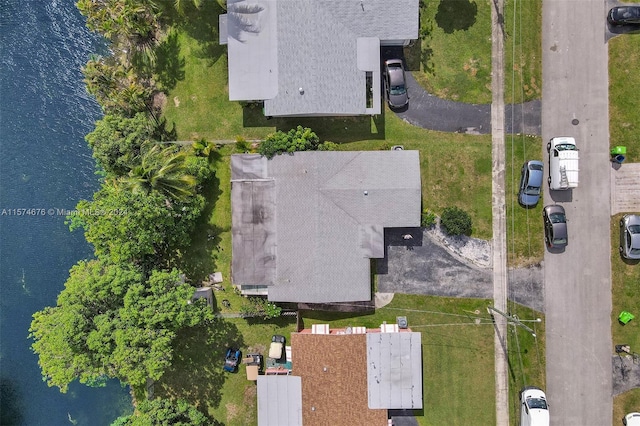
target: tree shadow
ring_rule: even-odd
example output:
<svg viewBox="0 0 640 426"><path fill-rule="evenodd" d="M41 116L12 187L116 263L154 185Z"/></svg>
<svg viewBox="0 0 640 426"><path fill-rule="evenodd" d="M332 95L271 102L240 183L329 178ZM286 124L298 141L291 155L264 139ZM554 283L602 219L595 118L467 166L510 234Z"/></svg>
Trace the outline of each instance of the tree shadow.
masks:
<svg viewBox="0 0 640 426"><path fill-rule="evenodd" d="M365 140L385 140L385 123L383 114L367 116L329 117L276 117L270 118L263 115L262 108L251 106L243 106L243 127L274 127L278 130L286 132L298 125L310 128L316 133L322 142L329 141L336 143L344 143Z"/></svg>
<svg viewBox="0 0 640 426"><path fill-rule="evenodd" d="M155 385L155 392L157 396L174 399L181 398L195 405L200 411L207 412L211 408L216 408L220 405L222 397L221 390L226 379L226 375L223 370L226 347L244 347L245 343L242 335L234 324L218 318L196 326L180 330L173 344L173 360L172 365Z"/></svg>
<svg viewBox="0 0 640 426"><path fill-rule="evenodd" d="M477 4L471 0L441 0L435 18L437 24L445 33L450 34L459 30L467 30L475 23L477 14Z"/></svg>
<svg viewBox="0 0 640 426"><path fill-rule="evenodd" d="M194 52L195 57L209 59L211 65L216 62L223 55L225 48L219 42L219 28L218 30L219 15L226 13L216 1L202 1L201 5L197 10L193 5L189 5L184 9L183 18L180 23L180 27L184 29L191 37L198 41L201 50Z"/></svg>
<svg viewBox="0 0 640 426"><path fill-rule="evenodd" d="M155 74L158 82L164 90L171 90L176 86L177 82L185 78L185 73L184 69L186 61L184 57L180 57L180 45L177 32L172 31L167 37L156 49L156 53Z"/></svg>
<svg viewBox="0 0 640 426"><path fill-rule="evenodd" d="M206 277L216 269L217 254L221 249L220 245L221 241L220 234L229 231L209 223L209 219L222 192L220 188L220 180L214 171L212 177L201 185L208 190L204 194L206 201L205 207L193 230L191 237L192 237L190 246L186 249L185 254L181 262L180 267L192 281L192 285L198 287L201 280ZM212 153L214 160L218 153Z"/></svg>

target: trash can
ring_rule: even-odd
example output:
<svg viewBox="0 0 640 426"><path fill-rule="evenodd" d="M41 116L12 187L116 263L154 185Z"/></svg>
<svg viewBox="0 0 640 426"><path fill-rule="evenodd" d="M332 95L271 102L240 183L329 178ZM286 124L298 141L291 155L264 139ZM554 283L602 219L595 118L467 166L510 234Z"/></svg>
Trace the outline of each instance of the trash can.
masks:
<svg viewBox="0 0 640 426"><path fill-rule="evenodd" d="M636 317L628 311L622 311L620 314L618 319L621 324L624 325L625 325L630 321Z"/></svg>
<svg viewBox="0 0 640 426"><path fill-rule="evenodd" d="M625 160L626 156L626 146L615 146L610 150L611 158L612 156L611 161L620 164Z"/></svg>
<svg viewBox="0 0 640 426"><path fill-rule="evenodd" d="M626 154L626 146L614 146L616 147L612 148L610 152L612 156L618 155L622 155Z"/></svg>
<svg viewBox="0 0 640 426"><path fill-rule="evenodd" d="M612 161L619 164L623 163L626 157L623 155L619 155L621 154L614 156L611 161Z"/></svg>

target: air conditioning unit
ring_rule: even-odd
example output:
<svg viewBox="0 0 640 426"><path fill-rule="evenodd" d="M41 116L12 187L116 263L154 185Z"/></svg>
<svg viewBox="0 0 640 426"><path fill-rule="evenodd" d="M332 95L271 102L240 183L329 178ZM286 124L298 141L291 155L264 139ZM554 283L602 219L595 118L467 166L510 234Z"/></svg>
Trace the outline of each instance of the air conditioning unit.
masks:
<svg viewBox="0 0 640 426"><path fill-rule="evenodd" d="M408 324L407 319L405 316L398 316L397 319L397 324L399 329L406 329L408 328Z"/></svg>

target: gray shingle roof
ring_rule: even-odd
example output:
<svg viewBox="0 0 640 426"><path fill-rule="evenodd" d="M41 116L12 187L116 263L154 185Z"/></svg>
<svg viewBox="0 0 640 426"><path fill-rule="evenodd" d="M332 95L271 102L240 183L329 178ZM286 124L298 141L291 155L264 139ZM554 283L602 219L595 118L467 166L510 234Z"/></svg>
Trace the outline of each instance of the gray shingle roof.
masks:
<svg viewBox="0 0 640 426"><path fill-rule="evenodd" d="M349 115L366 114L366 71L373 72L374 84L380 81L379 54L379 43L365 43L358 49L358 39L367 38L374 40L399 42L418 38L418 0L261 0L250 3L245 1L231 3L234 8L253 4L259 12L239 14L230 10L227 22L229 46L229 91L231 100L265 100L265 115L279 116L294 115ZM365 54L368 58L357 58Z"/></svg>
<svg viewBox="0 0 640 426"><path fill-rule="evenodd" d="M417 227L420 223L421 192L418 151L368 151L364 152L299 152L294 155L277 156L271 160L255 155L233 155L232 160L232 195L233 283L248 285L269 285L269 300L317 303L370 300L370 258L384 256L383 227ZM244 164L249 168L247 173L242 172ZM275 187L258 183L274 183ZM253 182L250 176L258 176Z"/></svg>

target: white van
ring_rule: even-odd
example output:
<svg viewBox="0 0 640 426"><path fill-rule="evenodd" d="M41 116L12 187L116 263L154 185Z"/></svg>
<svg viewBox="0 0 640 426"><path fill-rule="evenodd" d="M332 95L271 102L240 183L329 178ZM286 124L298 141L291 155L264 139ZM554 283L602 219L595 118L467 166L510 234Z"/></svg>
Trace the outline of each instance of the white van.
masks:
<svg viewBox="0 0 640 426"><path fill-rule="evenodd" d="M549 174L548 181L550 190L564 190L578 187L579 177L579 153L575 143L575 139L571 137L553 137L547 145L547 149L549 156Z"/></svg>
<svg viewBox="0 0 640 426"><path fill-rule="evenodd" d="M540 389L536 387L525 387L520 394L521 406L521 417L520 426L549 426L549 413L545 393Z"/></svg>

